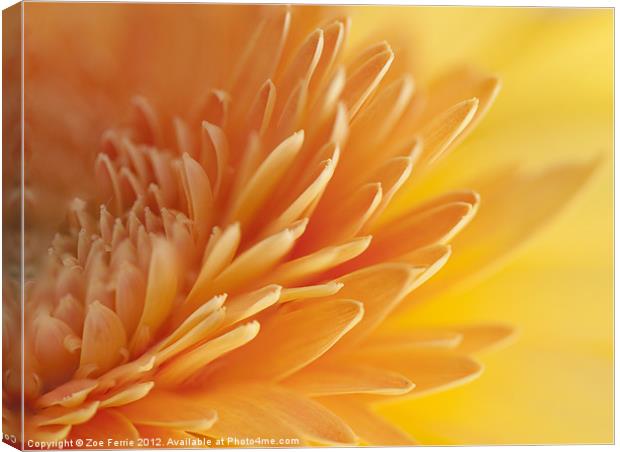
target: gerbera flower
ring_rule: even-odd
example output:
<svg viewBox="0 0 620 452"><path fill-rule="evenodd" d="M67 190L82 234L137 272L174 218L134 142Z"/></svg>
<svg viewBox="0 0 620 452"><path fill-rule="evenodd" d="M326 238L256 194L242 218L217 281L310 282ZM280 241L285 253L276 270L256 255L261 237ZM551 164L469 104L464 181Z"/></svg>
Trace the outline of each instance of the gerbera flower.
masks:
<svg viewBox="0 0 620 452"><path fill-rule="evenodd" d="M20 387L19 349L5 350L5 405L18 407L22 388L25 401L25 440L162 438L166 447L170 438L266 438L305 444L412 444L414 439L373 412L374 403L397 397L419 396L464 383L478 376L482 367L473 354L510 336L511 328L500 323L398 331L380 325L415 301L429 298L468 275L467 251L493 260L498 250L484 235L502 220L481 210L481 221L468 234L475 239L452 256L451 241L477 214L482 196L468 187L390 210L390 202L430 172L481 120L499 91L499 78L468 68L453 71L431 87L419 87L385 40L345 54L350 23L344 16L324 17L331 10L270 7L59 5L27 5L26 55L26 145L29 155L27 202L38 212L32 230L40 237L55 219L63 198L68 212L44 256L33 242L27 267L32 275L25 290L24 387ZM535 177L554 178L553 194L536 206L541 211L508 232L514 245L580 188L594 165L572 165L537 177L508 170L477 183L492 205L514 197L515 182ZM119 54L112 47L93 52L101 38L94 33L73 45L80 58L54 48L92 19L116 27ZM188 11L196 12L191 25L210 30L208 34L169 36L167 26L188 20ZM5 415L5 429L18 431L19 408ZM64 80L46 73L52 63L72 69ZM35 26L48 13L53 12L54 26ZM442 278L433 278L450 259L452 264ZM125 103L133 106L131 117L124 120ZM187 36L203 38L185 47Z"/></svg>

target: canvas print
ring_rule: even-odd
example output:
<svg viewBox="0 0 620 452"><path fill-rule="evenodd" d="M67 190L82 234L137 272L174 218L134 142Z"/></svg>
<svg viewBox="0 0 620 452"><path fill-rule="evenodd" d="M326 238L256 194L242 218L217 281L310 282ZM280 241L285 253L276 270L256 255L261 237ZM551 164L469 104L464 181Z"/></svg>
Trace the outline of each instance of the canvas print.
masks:
<svg viewBox="0 0 620 452"><path fill-rule="evenodd" d="M3 442L22 449L91 449L521 444L596 444L613 442L613 10L609 8L544 8L138 3L24 2L3 11Z"/></svg>

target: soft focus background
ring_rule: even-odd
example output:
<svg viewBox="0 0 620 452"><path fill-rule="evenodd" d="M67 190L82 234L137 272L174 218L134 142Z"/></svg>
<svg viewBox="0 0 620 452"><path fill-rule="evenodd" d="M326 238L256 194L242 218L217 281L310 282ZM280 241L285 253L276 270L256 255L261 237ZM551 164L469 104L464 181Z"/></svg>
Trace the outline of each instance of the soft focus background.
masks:
<svg viewBox="0 0 620 452"><path fill-rule="evenodd" d="M384 408L380 411L423 443L443 444L520 443L596 443L613 441L613 16L610 9L484 8L431 7L427 8L359 7L352 9L352 42L365 42L372 31L393 43L397 53L410 59L421 84L457 63L470 63L499 75L504 85L495 104L480 125L440 168L440 173L413 194L412 198L446 187L460 187L456 180L468 180L480 172L515 161L532 168L569 161L602 160L593 178L561 215L484 282L422 305L401 320L403 325L454 323L501 320L517 326L520 336L505 350L487 352L483 357L485 372L475 382L438 394Z"/></svg>

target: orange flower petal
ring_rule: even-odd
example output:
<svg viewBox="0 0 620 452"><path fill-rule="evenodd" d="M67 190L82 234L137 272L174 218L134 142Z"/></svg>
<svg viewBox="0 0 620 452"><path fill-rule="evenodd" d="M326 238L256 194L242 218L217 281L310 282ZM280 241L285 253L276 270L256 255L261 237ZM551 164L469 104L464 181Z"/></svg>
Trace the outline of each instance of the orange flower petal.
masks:
<svg viewBox="0 0 620 452"><path fill-rule="evenodd" d="M196 399L160 390L152 390L148 396L130 404L117 408L117 410L135 424L199 432L209 429L217 420L217 415L215 411Z"/></svg>
<svg viewBox="0 0 620 452"><path fill-rule="evenodd" d="M228 379L250 374L254 378L274 377L283 378L306 366L321 356L335 344L360 321L363 315L363 307L361 303L351 300L337 299L339 300L322 300L315 302L293 302L283 305L262 325L261 332L255 340L229 357L218 378Z"/></svg>
<svg viewBox="0 0 620 452"><path fill-rule="evenodd" d="M86 398L91 391L96 388L98 384L96 380L86 379L79 380L75 379L66 383L41 396L37 401L37 405L41 407L47 407L55 405L58 405L70 408L75 407L83 403Z"/></svg>
<svg viewBox="0 0 620 452"><path fill-rule="evenodd" d="M302 239L298 254L319 248L328 244L342 242L353 238L366 224L380 205L383 194L383 189L380 183L369 183L360 187L345 199L324 199L313 216L307 232Z"/></svg>
<svg viewBox="0 0 620 452"><path fill-rule="evenodd" d="M141 399L147 396L154 386L154 382L142 382L127 387L106 396L100 400L100 408L107 408L123 406Z"/></svg>
<svg viewBox="0 0 620 452"><path fill-rule="evenodd" d="M330 296L335 294L343 287L343 283L333 282L328 283L308 286L289 288L284 288L279 301L282 303L294 300L314 298L320 298Z"/></svg>
<svg viewBox="0 0 620 452"><path fill-rule="evenodd" d="M272 235L261 241L237 257L219 276L214 279L212 286L212 292L217 292L228 291L234 289L238 290L243 288L248 282L257 280L280 261L285 255L289 253L298 237L302 234L307 224L307 220L301 220L298 224Z"/></svg>
<svg viewBox="0 0 620 452"><path fill-rule="evenodd" d="M40 427L51 425L74 425L83 423L88 421L94 416L98 409L99 405L99 401L95 401L73 408L67 408L59 406L54 406L43 410L36 414L34 417L35 424Z"/></svg>
<svg viewBox="0 0 620 452"><path fill-rule="evenodd" d="M447 288L454 290L461 284L496 268L514 252L529 240L570 202L592 175L597 166L597 161L587 163L559 165L536 172L530 172L509 168L499 171L475 185L484 201L484 207L476 218L452 243L459 251L451 259L439 275L416 293L416 300L426 299L431 295L435 296Z"/></svg>
<svg viewBox="0 0 620 452"><path fill-rule="evenodd" d="M394 58L394 54L388 43L380 43L379 45L371 49L368 53L364 54L359 58L359 62L352 65L349 71L350 75L347 79L346 85L342 94L342 98L349 112L351 118L354 118L357 113L365 102L375 90L389 69Z"/></svg>
<svg viewBox="0 0 620 452"><path fill-rule="evenodd" d="M304 135L303 130L295 133L280 143L269 155L252 176L232 206L229 218L233 221L239 221L242 225L250 221L256 212L267 199L292 163L304 142Z"/></svg>
<svg viewBox="0 0 620 452"><path fill-rule="evenodd" d="M176 254L169 242L162 240L156 240L153 247L149 270L144 309L132 341L132 350L134 354L142 349L141 340L153 337L170 312L177 290L178 277L175 266Z"/></svg>
<svg viewBox="0 0 620 452"><path fill-rule="evenodd" d="M436 117L428 124L424 126L420 133L423 143L423 154L421 158L421 164L425 165L429 165L435 162L441 158L455 142L458 137L463 133L474 118L480 102L477 98L466 100L455 105Z"/></svg>
<svg viewBox="0 0 620 452"><path fill-rule="evenodd" d="M478 362L466 356L448 352L444 352L424 350L417 351L411 350L391 350L389 354L382 350L378 349L372 352L360 350L359 357L370 365L376 366L400 373L408 378L415 384L415 388L407 395L413 397L418 396L460 385L473 379L481 373L482 367Z"/></svg>
<svg viewBox="0 0 620 452"><path fill-rule="evenodd" d="M269 279L284 285L292 284L307 280L308 278L330 269L340 264L356 257L363 253L369 247L372 236L366 236L353 239L346 243L323 248L311 254L290 260L276 268L269 276Z"/></svg>
<svg viewBox="0 0 620 452"><path fill-rule="evenodd" d="M473 205L467 202L457 201L443 204L420 211L416 211L385 226L377 230L373 241L368 251L362 258L366 261L375 261L391 259L396 257L433 244L445 244L469 223L476 213L477 204Z"/></svg>
<svg viewBox="0 0 620 452"><path fill-rule="evenodd" d="M437 114L442 110L457 102L474 97L480 101L474 117L453 144L457 144L479 123L491 106L500 90L501 82L497 77L479 72L471 67L461 67L452 69L431 83L428 90L428 97L431 101L424 114L424 118L429 118Z"/></svg>
<svg viewBox="0 0 620 452"><path fill-rule="evenodd" d="M383 352L387 353L393 349L401 350L434 348L445 349L456 349L463 340L463 334L456 331L451 326L444 329L435 329L431 328L423 329L418 328L402 333L385 332L384 334L379 333L369 338L364 344L364 348L377 353Z"/></svg>
<svg viewBox="0 0 620 452"><path fill-rule="evenodd" d="M61 383L71 376L76 369L80 359L80 355L78 352L80 339L75 335L69 326L60 320L45 314L39 314L34 322L34 353L39 364L38 369L39 376L50 385Z"/></svg>
<svg viewBox="0 0 620 452"><path fill-rule="evenodd" d="M245 386L218 389L197 397L200 403L208 407L217 407L218 420L209 430L200 433L211 437L222 438L265 437L278 439L299 439L299 445L305 445L306 441L300 438L300 434L291 423L280 417L267 402L256 395Z"/></svg>
<svg viewBox="0 0 620 452"><path fill-rule="evenodd" d="M251 131L256 131L262 136L270 123L275 105L277 91L275 86L272 81L269 79L263 83L263 84L259 90L247 116L248 128Z"/></svg>
<svg viewBox="0 0 620 452"><path fill-rule="evenodd" d="M456 328L450 326L450 329L462 334L463 338L456 350L460 353L469 354L477 353L481 351L498 345L513 337L515 333L515 328L507 325L494 324L496 325L480 325L464 326Z"/></svg>
<svg viewBox="0 0 620 452"><path fill-rule="evenodd" d="M169 346L180 339L194 329L222 307L228 295L224 294L222 295L216 296L204 303L190 315L173 331L161 342L158 344L157 349L160 350Z"/></svg>
<svg viewBox="0 0 620 452"><path fill-rule="evenodd" d="M80 369L78 373L92 369L92 373L100 374L112 368L121 362L127 341L125 330L121 321L115 312L100 303L96 301L88 306L84 325L84 329L80 359Z"/></svg>
<svg viewBox="0 0 620 452"><path fill-rule="evenodd" d="M73 427L69 439L79 439L83 440L88 439L103 440L107 446L108 439L119 440L137 440L140 436L135 426L123 415L117 411L108 409L100 411L88 422Z"/></svg>
<svg viewBox="0 0 620 452"><path fill-rule="evenodd" d="M259 323L255 321L240 326L197 347L184 354L178 356L160 370L156 376L157 384L163 387L167 387L176 386L185 382L207 366L211 362L229 352L246 344L256 337L260 328Z"/></svg>
<svg viewBox="0 0 620 452"><path fill-rule="evenodd" d="M374 414L371 409L360 403L350 397L325 397L320 399L322 403L339 416L358 434L364 443L386 446L409 446L416 443L414 439L391 423Z"/></svg>
<svg viewBox="0 0 620 452"><path fill-rule="evenodd" d="M343 48L346 35L346 26L344 22L340 20L336 20L322 27L323 33L323 47L320 59L315 69L313 77L311 81L311 93L320 89L327 74L329 74L333 66L337 60Z"/></svg>
<svg viewBox="0 0 620 452"><path fill-rule="evenodd" d="M286 102L293 91L295 86L301 81L307 87L318 64L323 50L324 40L324 32L320 29L316 29L305 40L297 51L295 56L291 58L290 63L283 75L276 83L278 91L282 98L280 102Z"/></svg>
<svg viewBox="0 0 620 452"><path fill-rule="evenodd" d="M255 291L233 297L225 304L226 310L225 325L228 326L251 317L278 302L283 287L272 284Z"/></svg>
<svg viewBox="0 0 620 452"><path fill-rule="evenodd" d="M125 261L121 265L116 286L115 310L120 319L127 334L132 335L139 321L143 311L146 291L146 283L142 274L138 268L131 264Z"/></svg>
<svg viewBox="0 0 620 452"><path fill-rule="evenodd" d="M334 365L330 366L321 366L305 369L285 379L282 383L290 388L313 397L318 396L345 394L359 394L400 395L408 393L414 388L414 384L406 378L396 373L366 366L354 365Z"/></svg>
<svg viewBox="0 0 620 452"><path fill-rule="evenodd" d="M261 412L265 413L265 423L259 424L266 428L265 432L270 432L269 421L272 417L278 420L274 425L276 436L287 431L282 428L287 427L298 433L289 437L299 436L304 439L322 444L355 444L356 436L346 424L331 412L318 403L290 391L274 386L245 384L240 386L232 386L220 389L211 394L205 394L201 400L205 403L213 406L222 405L222 421L229 431L239 428L243 431L243 426L247 424L247 418L239 409L247 407L250 412L255 412L259 406ZM262 416L258 416L253 422L259 422ZM217 431L217 423L213 428ZM249 408L250 404L256 408Z"/></svg>
<svg viewBox="0 0 620 452"><path fill-rule="evenodd" d="M24 426L24 438L29 440L47 442L58 441L66 438L69 433L72 429L72 425L61 425L39 426L26 416Z"/></svg>
<svg viewBox="0 0 620 452"><path fill-rule="evenodd" d="M414 82L410 75L406 75L380 91L367 107L352 121L348 146L350 152L344 160L339 187L346 187L348 178L353 178L349 183L357 181L374 168L381 159L387 157L385 152L377 152L377 146L383 146L382 143L389 135L402 116L405 108L409 103L414 93Z"/></svg>
<svg viewBox="0 0 620 452"><path fill-rule="evenodd" d="M424 274L425 268L414 268L406 264L388 263L365 268L341 277L335 281L345 284L337 296L360 300L364 306L364 316L359 326L341 340L336 346L334 350L342 350L350 347L361 340L364 336L370 334L375 327L382 321L409 292L410 286L414 280Z"/></svg>
<svg viewBox="0 0 620 452"><path fill-rule="evenodd" d="M208 177L200 164L186 153L182 155L181 177L190 217L193 221L193 228L196 232L197 247L201 247L205 243L207 234L211 224L213 208L213 195Z"/></svg>
<svg viewBox="0 0 620 452"><path fill-rule="evenodd" d="M241 231L238 223L234 223L228 227L216 237L214 237L212 242L205 252L202 266L194 284L189 294L184 302L184 309L190 311L196 308L197 304L204 301L209 295L211 290L210 282L227 266L231 263L238 249L241 239Z"/></svg>
<svg viewBox="0 0 620 452"><path fill-rule="evenodd" d="M290 11L284 8L276 11L260 23L252 37L248 40L248 44L238 61L237 68L231 79L231 92L235 92L235 97L239 102L239 107L243 107L246 100L255 94L259 86L266 80L271 78L281 56L284 43L288 34L291 18Z"/></svg>

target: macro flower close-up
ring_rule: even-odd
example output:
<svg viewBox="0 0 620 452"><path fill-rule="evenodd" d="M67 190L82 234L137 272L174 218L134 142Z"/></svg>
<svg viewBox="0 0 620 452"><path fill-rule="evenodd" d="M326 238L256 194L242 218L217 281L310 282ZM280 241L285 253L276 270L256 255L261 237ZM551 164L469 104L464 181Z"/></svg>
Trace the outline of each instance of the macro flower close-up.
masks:
<svg viewBox="0 0 620 452"><path fill-rule="evenodd" d="M613 10L601 9L79 3L23 3L24 187L21 195L16 177L4 175L4 213L23 197L24 224L5 220L3 294L3 428L30 449L61 441L97 440L100 447L273 447L436 444L601 443L612 442L613 337L611 167L613 143ZM23 240L23 274L5 257L20 259L19 242Z"/></svg>

